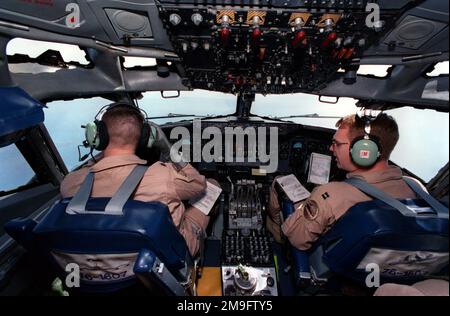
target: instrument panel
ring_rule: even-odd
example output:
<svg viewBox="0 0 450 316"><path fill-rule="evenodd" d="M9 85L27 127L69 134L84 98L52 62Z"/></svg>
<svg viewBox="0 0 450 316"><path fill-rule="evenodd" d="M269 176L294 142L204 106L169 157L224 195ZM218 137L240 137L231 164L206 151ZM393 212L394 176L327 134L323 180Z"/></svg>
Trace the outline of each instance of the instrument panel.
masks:
<svg viewBox="0 0 450 316"><path fill-rule="evenodd" d="M172 141L181 141L185 144L189 144L189 156L192 163L201 173L220 177L223 181L226 177L237 178L255 178L260 179L266 176L272 179L275 175L294 173L303 184L307 182L309 164L312 153L316 153L331 156L329 149L334 130L316 127L309 127L289 122L283 123L243 120L245 121L201 121L201 132L192 132L192 124L185 125L190 131L191 139L182 139L182 136ZM331 177L338 172L334 160L331 165ZM166 127L166 134L170 135L170 127ZM210 162L204 159L207 152ZM270 168L275 169L271 172L267 172Z"/></svg>
<svg viewBox="0 0 450 316"><path fill-rule="evenodd" d="M270 187L275 176L293 173L309 191L316 185L307 182L311 156L313 153L330 155L329 149L334 130L305 126L292 123L260 121L251 119L234 121L227 119L201 121L201 128L194 122L190 124L186 122L182 125L190 130L191 139L179 138L175 140L189 145L189 152L192 163L200 172L208 178L212 177L219 181L222 191L219 201L222 216L219 222L220 232L214 238L220 238L220 259L222 292L224 296L276 296L280 294L280 286L277 280L276 264L274 260L273 237L265 229ZM265 154L275 161L276 167L273 173L262 172L267 164L264 160ZM205 153L210 153L219 160L205 161ZM165 128L166 135L170 135L175 125ZM333 163L331 174L335 173L335 167ZM215 150L220 152L215 156Z"/></svg>
<svg viewBox="0 0 450 316"><path fill-rule="evenodd" d="M367 23L368 16L367 5L373 2L365 0L320 0L268 1L216 1L212 7L210 1L178 1L164 0L159 8L160 16L174 49L184 64L184 84L188 87L235 93L254 92L265 94L275 94L312 91L319 89L333 78L340 67L349 72L356 70L351 61L362 57L364 51L379 40L389 27L393 25L400 10L387 10L382 12L382 20L372 23ZM350 84L352 78L347 78Z"/></svg>

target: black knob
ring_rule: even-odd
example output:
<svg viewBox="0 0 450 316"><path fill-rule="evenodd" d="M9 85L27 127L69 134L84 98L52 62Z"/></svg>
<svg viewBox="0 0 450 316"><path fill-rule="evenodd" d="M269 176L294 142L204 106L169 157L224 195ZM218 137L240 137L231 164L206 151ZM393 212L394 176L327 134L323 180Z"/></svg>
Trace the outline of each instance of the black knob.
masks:
<svg viewBox="0 0 450 316"><path fill-rule="evenodd" d="M269 287L273 287L275 283L275 282L274 278L273 278L269 276L267 279L267 286Z"/></svg>

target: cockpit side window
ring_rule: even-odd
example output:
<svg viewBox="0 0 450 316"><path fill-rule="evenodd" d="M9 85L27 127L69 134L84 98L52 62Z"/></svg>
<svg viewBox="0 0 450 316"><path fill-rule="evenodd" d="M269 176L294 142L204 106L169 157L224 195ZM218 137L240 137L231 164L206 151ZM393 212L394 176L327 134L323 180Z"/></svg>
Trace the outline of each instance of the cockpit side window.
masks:
<svg viewBox="0 0 450 316"><path fill-rule="evenodd" d="M44 123L50 135L68 170L72 170L81 164L79 160L78 147L84 139L84 129L80 126L93 121L95 116L101 107L112 102L101 98L93 98L89 99L79 99L68 101L55 101L46 104L45 115L45 119ZM82 156L88 152L87 148L80 148Z"/></svg>
<svg viewBox="0 0 450 316"><path fill-rule="evenodd" d="M33 40L21 38L14 38L8 43L7 50L9 70L13 73L33 73L35 74L45 72L53 73L59 69L64 68L89 67L90 62L86 58L86 52L76 45L65 44L50 42Z"/></svg>
<svg viewBox="0 0 450 316"><path fill-rule="evenodd" d="M0 197L8 193L33 182L34 172L21 153L15 145L12 144L5 147L0 148L0 162L1 160L0 169Z"/></svg>

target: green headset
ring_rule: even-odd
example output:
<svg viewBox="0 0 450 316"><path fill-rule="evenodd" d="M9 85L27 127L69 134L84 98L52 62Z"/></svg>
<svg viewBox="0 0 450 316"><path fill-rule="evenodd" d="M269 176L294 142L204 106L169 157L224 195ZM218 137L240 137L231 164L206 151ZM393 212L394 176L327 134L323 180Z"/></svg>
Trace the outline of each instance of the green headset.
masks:
<svg viewBox="0 0 450 316"><path fill-rule="evenodd" d="M371 129L371 122L377 118L373 116L364 115L363 117L356 116L365 121L364 135L357 137L351 142L350 147L350 157L354 164L360 167L365 168L370 168L380 159L382 147L381 149L379 138L373 135L370 135Z"/></svg>
<svg viewBox="0 0 450 316"><path fill-rule="evenodd" d="M151 147L155 139L156 131L155 127L150 124L146 119L146 113L137 107L123 102L116 102L102 107L96 115L94 121L81 126L85 129L85 139L83 142L84 146L93 150L101 151L106 149L109 143L109 137L106 124L100 119L98 118L100 114L104 114L113 108L124 107L131 109L142 119L143 124L138 144L137 151L142 149Z"/></svg>

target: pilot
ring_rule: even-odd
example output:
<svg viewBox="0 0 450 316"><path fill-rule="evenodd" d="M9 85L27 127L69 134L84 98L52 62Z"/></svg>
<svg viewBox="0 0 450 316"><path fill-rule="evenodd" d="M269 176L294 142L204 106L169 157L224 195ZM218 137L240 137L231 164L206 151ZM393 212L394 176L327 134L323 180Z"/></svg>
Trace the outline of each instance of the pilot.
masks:
<svg viewBox="0 0 450 316"><path fill-rule="evenodd" d="M144 165L148 162L141 159L135 154L143 127L144 117L139 110L125 104L119 104L106 111L100 120L105 123L109 139L107 146L100 155L101 159L97 162L89 161L86 166L67 175L61 184L60 189L62 197L72 197L79 189L90 169L94 174L94 182L91 197L108 197L113 195L125 179L136 165ZM185 239L190 252L194 257L200 248L200 242L209 222L209 217L195 207L190 206L186 207L182 201L188 200L205 192L206 180L199 172L188 163L176 164L158 161L149 167L136 190L133 199L146 202L151 201L159 201L167 205L174 223ZM169 142L165 139L166 142L158 140L154 144L162 147ZM165 138L164 133L160 129L158 135ZM159 148L163 152L169 152L169 148ZM217 185L216 180L208 180Z"/></svg>
<svg viewBox="0 0 450 316"><path fill-rule="evenodd" d="M294 212L281 224L280 206L274 181L271 190L269 200L267 227L277 241L282 242L283 233L292 245L301 250L307 250L323 234L351 207L360 202L371 200L368 196L346 182L332 182L316 187L308 199L296 203ZM374 163L367 167L362 167L355 162L351 156L350 151L353 142L365 135L365 121L356 115L349 115L339 120L336 124L337 130L332 139L332 144L329 149L333 154L337 162L337 166L347 172L347 178L352 177L361 178L396 199L416 198L415 194L402 179L402 173L400 168L388 164L389 157L399 138L398 126L393 118L387 114L383 113L370 123L370 136L377 140L379 147L380 155Z"/></svg>
<svg viewBox="0 0 450 316"><path fill-rule="evenodd" d="M414 284L410 286L406 285L390 283L386 283L382 285L375 291L374 296L449 296L449 282L445 280L435 279L428 279Z"/></svg>

